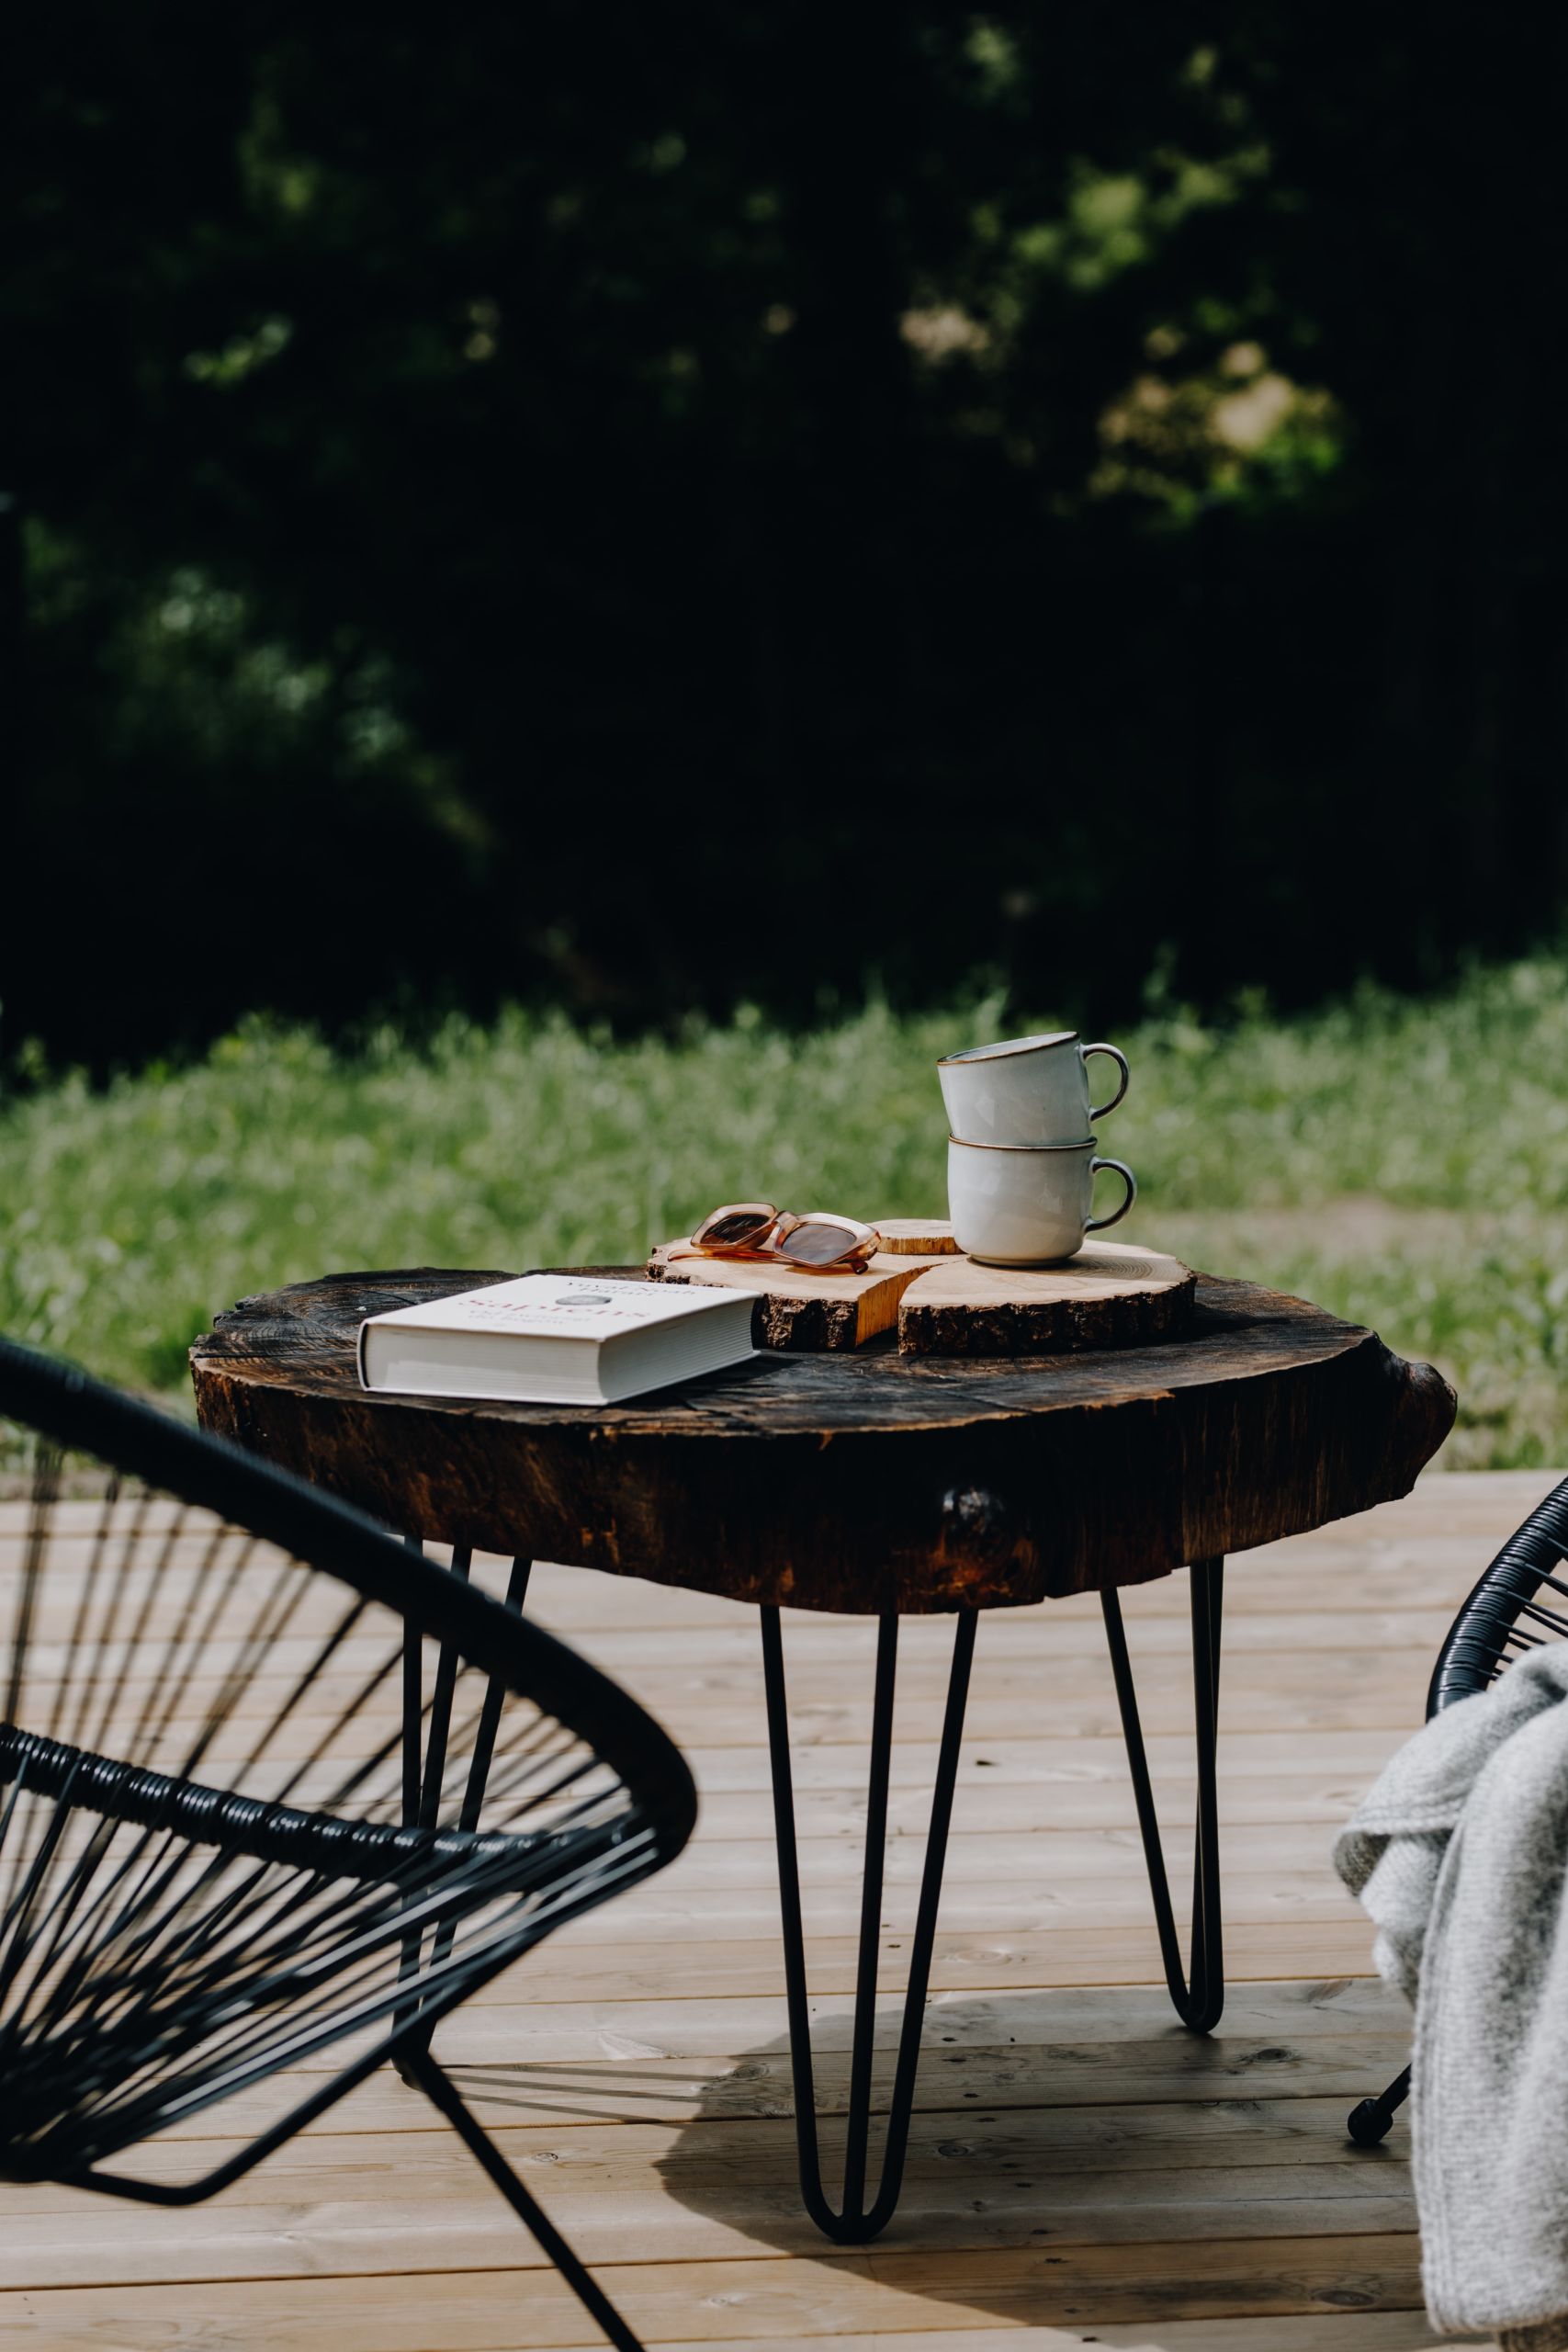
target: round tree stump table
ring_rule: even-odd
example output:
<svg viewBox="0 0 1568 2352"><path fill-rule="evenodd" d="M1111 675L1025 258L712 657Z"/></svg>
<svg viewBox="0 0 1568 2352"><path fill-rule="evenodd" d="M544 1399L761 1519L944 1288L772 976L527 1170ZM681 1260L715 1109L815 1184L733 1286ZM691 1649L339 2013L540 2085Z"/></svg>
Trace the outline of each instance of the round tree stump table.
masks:
<svg viewBox="0 0 1568 2352"><path fill-rule="evenodd" d="M759 1606L781 1888L786 1992L803 2198L815 2222L838 2243L863 2243L886 2225L899 2195L977 1612L1086 1590L1100 1592L1167 1982L1182 2022L1202 2033L1219 2021L1224 1996L1215 1762L1224 1556L1404 1495L1452 1426L1454 1395L1435 1369L1395 1357L1375 1335L1292 1297L1203 1275L1181 1337L1135 1351L988 1361L899 1354L890 1336L851 1354L770 1353L685 1386L613 1407L527 1406L371 1396L357 1382L355 1337L364 1317L507 1277L498 1272L423 1271L338 1275L240 1301L191 1351L201 1422L357 1504L414 1542L450 1543L460 1572L475 1548L514 1555L510 1598L521 1607L529 1560L546 1558L727 1595ZM874 1614L880 1622L871 1722L868 1818L843 2186L836 2205L824 2189L817 2137L780 1606ZM878 1939L899 1616L953 1613L954 1645L880 2177L866 2195ZM1168 1883L1117 1589L1186 1568L1190 1571L1198 1787L1192 1928L1184 1958Z"/></svg>

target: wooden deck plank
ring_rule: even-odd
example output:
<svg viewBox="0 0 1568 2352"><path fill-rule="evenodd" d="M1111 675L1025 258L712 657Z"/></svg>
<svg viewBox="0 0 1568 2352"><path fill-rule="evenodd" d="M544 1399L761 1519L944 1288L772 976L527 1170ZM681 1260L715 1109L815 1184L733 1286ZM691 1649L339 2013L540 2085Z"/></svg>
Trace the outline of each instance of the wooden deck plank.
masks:
<svg viewBox="0 0 1568 2352"><path fill-rule="evenodd" d="M1358 2236L1409 2230L1415 2218L1404 2167L1390 2162L1370 2192L1367 2164L1342 2142L1340 2102L1300 2099L1271 2112L1237 2100L1226 2109L1184 2109L1179 2135L1153 2129L1154 2109L1064 2110L1042 2134L1036 2116L921 2119L913 2135L903 2204L878 2251L1125 2244L1329 2234ZM423 2139L415 2170L396 2145L367 2147L360 2136L310 2138L207 2206L171 2211L109 2206L85 2191L10 2189L0 2199L0 2288L154 2283L173 2278L290 2277L297 2267L298 2215L306 2206L318 2266L365 2275L540 2267L542 2259L451 2133ZM792 2125L777 2122L502 2128L498 2143L529 2182L548 2183L551 2216L593 2264L744 2258L759 2238L776 2249L809 2257L819 2241L800 2209L791 2172ZM154 2179L184 2177L189 2154L142 2167Z"/></svg>
<svg viewBox="0 0 1568 2352"><path fill-rule="evenodd" d="M1156 2326L1079 2324L1063 2328L1025 2326L1009 2331L1005 2340L1009 2352L1074 2352L1084 2345L1113 2348L1113 2352L1431 2352L1437 2342L1421 2315L1413 2312L1364 2311L1348 2317L1345 2314L1165 2322ZM993 2331L964 2327L942 2331L935 2346L930 2334L908 2332L841 2335L835 2339L835 2352L999 2352ZM703 2346L703 2352L744 2352L741 2338ZM1496 2344L1473 2343L1465 2352L1497 2352ZM694 2352L693 2346L671 2345L662 2352Z"/></svg>
<svg viewBox="0 0 1568 2352"><path fill-rule="evenodd" d="M1175 2312L1186 2319L1412 2310L1419 2291L1414 2233L1401 2232L1348 2238L1325 2233L1240 2240L969 2249L942 2253L881 2248L796 2257L759 2252L753 2258L604 2266L599 2281L646 2342L739 2340L799 2345L856 2330L942 2331L959 2316L997 2328L1082 2322L1157 2324ZM240 2345L254 2352L551 2352L593 2341L569 2290L549 2271L477 2270L405 2275L328 2271L315 2277L56 2290L47 2300L33 2292L0 2293L0 2330L58 2352L188 2352L191 2345Z"/></svg>
<svg viewBox="0 0 1568 2352"><path fill-rule="evenodd" d="M1190 2037L1173 2024L1162 1991L1034 1993L1028 1999L939 1996L931 2005L921 2082L922 2110L960 2115L998 2107L1178 2102L1284 2096L1352 2096L1397 2071L1408 2052L1408 2022L1401 2005L1368 1979L1345 1979L1334 1987L1245 1984L1234 1990L1224 2022L1212 2038ZM783 2041L761 2046L778 2022L773 2005L728 2002L635 2011L547 2010L538 2016L540 2055L457 2066L466 2096L496 2122L784 2117L793 2111L789 2064ZM426 2101L388 2072L377 2075L311 2128L312 2132L446 2130ZM169 2139L204 2139L253 2131L321 2079L304 2068L186 2121ZM815 2102L821 2114L843 2113L847 2094L851 2016L829 2008L816 2018ZM889 2012L879 2064L891 2064L895 2017ZM630 2022L644 2029L641 2041L623 2030ZM1336 1996L1314 2004L1308 1993Z"/></svg>
<svg viewBox="0 0 1568 2352"><path fill-rule="evenodd" d="M987 2186L1009 2194L1041 2178L1111 2171L1117 2178L1171 2170L1220 2173L1244 2162L1292 2166L1314 2179L1365 2177L1366 2163L1336 2134L1344 2114L1339 2101L1316 2090L1306 2094L1190 2102L1115 2099L1112 2104L1046 2103L1021 2116L976 2108L956 2120L926 2103L911 2132L908 2178L951 2187L955 2165L974 2160ZM780 2112L715 2112L706 2101L701 2121L559 2119L547 2123L487 2107L487 2121L513 2165L553 2166L565 2192L579 2196L601 2181L613 2195L632 2200L648 2189L657 2165L697 2182L746 2174L764 2194L774 2185ZM391 2199L402 2193L396 2148L366 2150L362 2136L329 2118L231 2188L221 2203L240 2210L276 2205L307 2182L336 2196L368 2170L377 2173ZM104 2206L88 2192L59 2184L0 2182L0 2219L12 2224L58 2212L94 2212L104 2228L119 2217L143 2232L159 2216ZM209 2111L209 2135L198 2144L167 2136L139 2152L136 2170L149 2180L178 2180L241 2148L243 2140L212 2129L221 2109ZM468 2187L474 2169L465 2151L430 2109L434 2142L423 2154L436 2193L447 2197ZM1099 2059L1106 2075L1120 2072L1109 2049ZM944 2215L942 2226L966 2226L955 2207ZM792 2199L780 2208L785 2222L795 2219ZM1048 2115L1046 2129L1034 2129L1033 2113ZM182 2229L197 2214L177 2216Z"/></svg>

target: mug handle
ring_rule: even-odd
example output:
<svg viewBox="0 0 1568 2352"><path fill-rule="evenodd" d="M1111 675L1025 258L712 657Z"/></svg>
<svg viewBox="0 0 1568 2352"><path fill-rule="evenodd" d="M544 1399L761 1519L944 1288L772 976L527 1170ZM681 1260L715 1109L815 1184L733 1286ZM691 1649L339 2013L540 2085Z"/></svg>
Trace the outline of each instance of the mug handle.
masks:
<svg viewBox="0 0 1568 2352"><path fill-rule="evenodd" d="M1132 1170L1120 1161L1111 1158L1092 1157L1090 1162L1091 1186L1095 1173L1102 1169L1112 1169L1123 1177L1126 1190L1124 1199L1114 1213L1107 1216L1098 1218L1091 1216L1085 1221L1085 1233L1112 1227L1122 1219L1134 1204L1137 1196L1136 1182Z"/></svg>
<svg viewBox="0 0 1568 2352"><path fill-rule="evenodd" d="M1092 1054L1108 1056L1118 1065L1121 1074L1121 1081L1117 1091L1106 1104L1090 1110L1089 1115L1091 1124L1115 1110L1122 1101L1128 1089L1130 1074L1126 1057L1116 1046L1105 1043L1095 1043L1084 1046L1082 1050L1085 1064Z"/></svg>

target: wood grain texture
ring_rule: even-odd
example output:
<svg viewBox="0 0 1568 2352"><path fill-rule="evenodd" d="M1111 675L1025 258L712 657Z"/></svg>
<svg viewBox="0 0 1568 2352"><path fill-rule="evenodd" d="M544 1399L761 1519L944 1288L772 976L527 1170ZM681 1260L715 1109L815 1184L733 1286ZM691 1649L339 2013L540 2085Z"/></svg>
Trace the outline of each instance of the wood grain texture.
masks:
<svg viewBox="0 0 1568 2352"><path fill-rule="evenodd" d="M920 2117L911 2136L900 2238L931 2251L1016 2245L1049 2202L1056 2233L1108 2245L1183 2234L1213 2242L1337 2230L1349 2236L1413 2227L1408 2181L1391 2174L1382 2197L1370 2196L1367 2165L1352 2147L1329 2159L1324 2148L1343 2120L1338 2101L1228 2102L1213 2115L1186 2108L1060 2109L1045 2148L1028 2112L984 2118ZM212 2206L160 2213L107 2205L98 2214L98 2245L128 2279L157 2280L172 2274L288 2276L296 2268L290 2213L303 2197L321 2211L322 2248L345 2264L393 2260L403 2272L544 2263L452 2133L429 2135L418 2166L375 2156L358 2134L319 2133L299 2141ZM593 2231L605 2261L743 2259L761 2215L777 2248L808 2257L822 2243L778 2164L775 2122L731 2118L673 2125L629 2120L540 2125L520 2118L495 2130L502 2154L536 2179L548 2168L551 2215L570 2238ZM0 2285L71 2286L84 2194L0 2184L0 2219L25 2226L0 2232ZM189 2171L190 2149L152 2147L144 2173L175 2180ZM381 2200L369 2213L356 2202L368 2173L380 2176ZM681 2203L674 2211L660 2177L679 2173Z"/></svg>
<svg viewBox="0 0 1568 2352"><path fill-rule="evenodd" d="M853 1353L766 1355L684 1388L608 1408L486 1404L367 1396L355 1375L354 1337L364 1316L507 1277L500 1272L427 1270L335 1276L240 1301L191 1351L197 1409L203 1423L348 1498L392 1526L427 1537L534 1555L747 1600L853 1612L1006 1606L1159 1577L1197 1557L1244 1551L1405 1493L1452 1425L1454 1396L1432 1367L1404 1363L1370 1331L1261 1287L1200 1276L1188 1331L1162 1346L1079 1355L959 1363L899 1352L886 1337Z"/></svg>
<svg viewBox="0 0 1568 2352"><path fill-rule="evenodd" d="M825 2249L810 2260L777 2255L691 2264L665 2261L600 2265L600 2282L643 2341L674 2347L763 2343L790 2347L882 2328L942 2329L953 2307L979 2312L992 2329L1081 2324L1086 2314L1131 2325L1125 2342L1152 2352L1149 2332L1174 2311L1205 2319L1316 2312L1325 2316L1408 2310L1420 2297L1414 2233L1289 2235L1289 2232L1228 2245L1178 2238L1129 2248L1048 2237L1033 2245L932 2253L884 2244L873 2253ZM39 2334L34 2318L44 2299L16 2292L0 2295L0 2336L51 2352L186 2352L222 2345L266 2352L536 2352L592 2343L580 2306L554 2272L512 2268L498 2242L493 2267L400 2276L395 2241L385 2245L379 2276L333 2263L326 2278L56 2290L45 2305L54 2335ZM1104 2340L1093 2328L1076 2335L1078 2345ZM1369 2341L1348 2330L1347 2352Z"/></svg>
<svg viewBox="0 0 1568 2352"><path fill-rule="evenodd" d="M650 1280L750 1292L756 1299L752 1328L753 1345L769 1351L829 1352L855 1350L895 1326L901 1296L936 1256L876 1253L863 1274L809 1272L781 1265L714 1258L664 1260L651 1255L645 1271Z"/></svg>
<svg viewBox="0 0 1568 2352"><path fill-rule="evenodd" d="M1173 1257L1122 1244L1089 1240L1071 1260L1056 1265L1017 1269L981 1264L957 1251L949 1225L905 1219L883 1229L888 1244L861 1273L814 1273L784 1264L718 1258L667 1258L662 1251L685 1245L671 1242L650 1255L645 1271L650 1280L740 1290L754 1295L753 1345L772 1351L850 1351L895 1328L902 1352L987 1359L1152 1345L1182 1329L1190 1318L1196 1284L1193 1272Z"/></svg>
<svg viewBox="0 0 1568 2352"><path fill-rule="evenodd" d="M959 1255L951 1220L934 1219L874 1219L884 1251L893 1255Z"/></svg>
<svg viewBox="0 0 1568 2352"><path fill-rule="evenodd" d="M957 1255L926 1268L904 1293L897 1309L898 1345L903 1351L937 1356L991 1358L1154 1345L1184 1329L1190 1321L1197 1286L1193 1271L1173 1257L1122 1244L1090 1240L1072 1259L1058 1265L1020 1269L988 1265Z"/></svg>

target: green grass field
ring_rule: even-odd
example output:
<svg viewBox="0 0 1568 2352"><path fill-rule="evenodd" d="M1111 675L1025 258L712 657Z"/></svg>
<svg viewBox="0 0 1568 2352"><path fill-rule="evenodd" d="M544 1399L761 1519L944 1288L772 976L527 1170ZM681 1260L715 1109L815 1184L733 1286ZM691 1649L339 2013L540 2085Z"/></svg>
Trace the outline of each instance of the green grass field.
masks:
<svg viewBox="0 0 1568 2352"><path fill-rule="evenodd" d="M945 1126L932 1064L940 1052L997 1034L1005 1015L996 1003L906 1021L875 1008L807 1035L784 1035L749 1015L671 1043L610 1044L515 1013L489 1030L455 1023L421 1052L389 1035L347 1059L306 1033L252 1026L187 1069L146 1071L97 1092L68 1077L0 1105L0 1327L147 1390L181 1395L187 1342L237 1295L333 1269L434 1265L519 1271L543 1263L633 1261L719 1200L750 1196L867 1216L942 1213ZM1217 1027L1168 1013L1121 1034L1134 1083L1101 1141L1137 1169L1143 1198L1121 1237L1311 1295L1441 1367L1461 1393L1460 1425L1443 1458L1455 1468L1568 1462L1568 963L1546 958L1476 974L1449 996L1413 1002L1379 994L1298 1021L1245 1012Z"/></svg>

